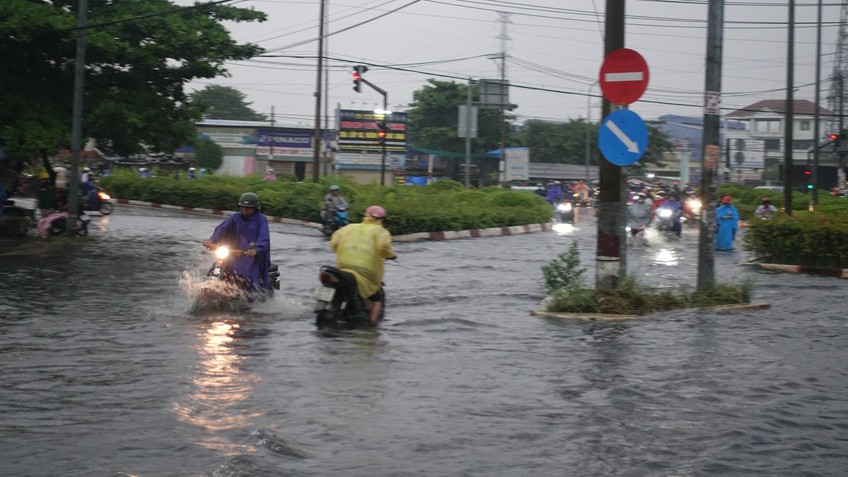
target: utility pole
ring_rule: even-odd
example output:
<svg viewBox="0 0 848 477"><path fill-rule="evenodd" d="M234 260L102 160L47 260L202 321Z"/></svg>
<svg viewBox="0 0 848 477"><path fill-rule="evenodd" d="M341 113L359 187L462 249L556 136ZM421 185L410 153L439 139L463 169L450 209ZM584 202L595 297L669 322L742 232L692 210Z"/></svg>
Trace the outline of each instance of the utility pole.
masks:
<svg viewBox="0 0 848 477"><path fill-rule="evenodd" d="M506 91L506 64L507 52L506 54L507 43L510 39L507 32L508 24L512 22L509 20L510 14L503 12L498 12L499 17L498 21L502 23L502 32L497 38L501 40L501 53L500 57L501 61L500 70L501 91L500 106L500 125L499 170L499 184L503 185L505 178L505 169L506 165L505 161L506 119L505 115L506 101L507 96Z"/></svg>
<svg viewBox="0 0 848 477"><path fill-rule="evenodd" d="M621 168L602 157L599 162L600 193L596 215L597 221L596 290L612 290L617 288L620 282L626 275L626 249L624 195L625 190ZM606 0L604 59L613 51L624 47L624 37L625 15L624 0ZM612 111L612 103L605 97L602 103L602 118L606 118Z"/></svg>
<svg viewBox="0 0 848 477"><path fill-rule="evenodd" d="M817 11L816 51L815 93L814 128L814 154L812 172L812 182L814 186L812 192L812 196L810 206L810 211L814 210L818 200L818 169L820 158L819 146L820 136L820 89L821 55L822 8L822 0L818 0Z"/></svg>
<svg viewBox="0 0 848 477"><path fill-rule="evenodd" d="M697 291L704 292L711 290L715 284L715 227L716 189L715 180L716 172L721 163L720 121L722 52L724 11L724 0L709 0L708 13L704 115L702 143L704 147L701 169L701 195L702 209L700 222Z"/></svg>
<svg viewBox="0 0 848 477"><path fill-rule="evenodd" d="M322 77L324 57L323 47L324 43L325 7L326 0L320 0L319 37L317 77L315 95L315 108L313 148L312 181L316 184L319 180L320 176L321 115L322 91Z"/></svg>
<svg viewBox="0 0 848 477"><path fill-rule="evenodd" d="M471 146L471 141L472 137L471 133L472 125L472 86L473 82L470 78L467 87L465 119L464 118L465 126L465 179L464 184L466 188L470 188L470 168Z"/></svg>
<svg viewBox="0 0 848 477"><path fill-rule="evenodd" d="M784 178L784 204L786 215L792 214L793 150L794 95L794 38L795 4L794 0L789 0L788 27L786 87L787 88L786 99L786 103L784 115Z"/></svg>
<svg viewBox="0 0 848 477"><path fill-rule="evenodd" d="M68 218L66 222L66 233L71 236L76 234L79 205L79 169L82 140L82 126L86 41L87 17L88 0L79 0L78 7L78 26L74 75L73 107L72 114L72 136L70 177L68 205Z"/></svg>

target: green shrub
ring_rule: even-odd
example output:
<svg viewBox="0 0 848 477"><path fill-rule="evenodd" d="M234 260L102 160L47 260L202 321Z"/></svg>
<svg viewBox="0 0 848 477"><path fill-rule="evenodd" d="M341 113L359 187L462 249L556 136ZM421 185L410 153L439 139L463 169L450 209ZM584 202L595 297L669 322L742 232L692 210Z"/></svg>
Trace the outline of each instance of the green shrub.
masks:
<svg viewBox="0 0 848 477"><path fill-rule="evenodd" d="M828 214L819 213L795 212L792 216L780 215L769 221L751 221L744 237L744 247L770 262L797 265L842 268L848 268L848 212L841 211Z"/></svg>

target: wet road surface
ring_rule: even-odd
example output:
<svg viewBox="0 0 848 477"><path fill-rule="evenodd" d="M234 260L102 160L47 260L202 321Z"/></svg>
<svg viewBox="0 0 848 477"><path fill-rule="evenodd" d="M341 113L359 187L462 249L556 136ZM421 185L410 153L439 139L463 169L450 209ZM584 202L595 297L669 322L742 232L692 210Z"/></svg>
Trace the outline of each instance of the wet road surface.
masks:
<svg viewBox="0 0 848 477"><path fill-rule="evenodd" d="M273 299L246 312L191 314L191 301L210 257L199 252L219 219L120 206L112 216L94 219L91 240L69 246L37 239L23 248L4 241L0 250L0 476L172 476L563 476L844 476L848 470L848 402L846 280L767 273L737 265L744 251L716 256L718 281L754 279L755 301L772 303L772 310L735 313L675 311L626 322L567 321L529 316L544 298L541 267L576 240L592 280L596 225L589 217L574 230L494 238L396 244L400 262L387 264L388 321L375 331L321 332L313 327L310 298L319 266L334 259L317 229L272 223L272 260L281 265L283 289ZM681 241L655 241L652 246L628 251L628 269L644 282L662 286L695 286L698 236L688 230Z"/></svg>

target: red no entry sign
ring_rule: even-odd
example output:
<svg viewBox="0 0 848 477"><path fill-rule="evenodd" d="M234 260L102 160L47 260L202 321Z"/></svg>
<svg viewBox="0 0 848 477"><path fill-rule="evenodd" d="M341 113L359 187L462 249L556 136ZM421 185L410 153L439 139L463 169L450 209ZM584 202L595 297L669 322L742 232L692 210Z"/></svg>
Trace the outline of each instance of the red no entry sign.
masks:
<svg viewBox="0 0 848 477"><path fill-rule="evenodd" d="M611 102L618 105L627 105L639 99L647 88L649 76L647 63L639 53L630 49L622 48L613 51L606 57L601 68L599 82L604 97Z"/></svg>

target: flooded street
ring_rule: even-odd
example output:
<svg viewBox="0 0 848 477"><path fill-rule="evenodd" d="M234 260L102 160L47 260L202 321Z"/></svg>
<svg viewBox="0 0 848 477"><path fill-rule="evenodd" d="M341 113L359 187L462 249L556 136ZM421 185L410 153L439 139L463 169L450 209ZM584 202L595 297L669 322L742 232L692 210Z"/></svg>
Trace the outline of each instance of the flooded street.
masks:
<svg viewBox="0 0 848 477"><path fill-rule="evenodd" d="M334 256L318 229L271 223L272 262L280 264L282 287L272 300L243 313L190 313L193 295L212 258L200 246L220 219L121 205L112 216L95 218L90 228L93 239L65 245L33 238L26 247L0 241L0 476L676 476L844 476L848 471L848 306L848 280L771 273L737 264L746 252L716 255L717 281L755 280L754 301L772 303L772 310L731 313L675 311L629 321L603 323L530 317L544 297L541 267L577 241L588 280L594 281L595 221L589 216L573 230L491 238L395 244L399 263L386 263L387 321L377 330L322 332L314 327L311 298L320 265L333 263ZM682 240L628 250L628 270L646 284L659 287L695 286L697 263L697 234L687 230Z"/></svg>

